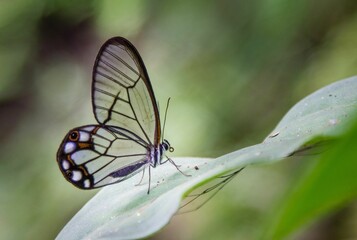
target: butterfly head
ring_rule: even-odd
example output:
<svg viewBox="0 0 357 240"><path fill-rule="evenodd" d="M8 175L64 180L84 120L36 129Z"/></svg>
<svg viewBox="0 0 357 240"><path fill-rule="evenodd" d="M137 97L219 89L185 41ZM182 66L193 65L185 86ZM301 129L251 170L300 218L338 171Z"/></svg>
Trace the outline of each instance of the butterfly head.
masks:
<svg viewBox="0 0 357 240"><path fill-rule="evenodd" d="M81 164L81 160L83 157L83 151L93 150L93 141L91 136L92 131L94 131L94 127L90 126L86 126L84 127L77 128L70 130L63 140L61 144L57 153L57 162L62 173L66 179L77 187L83 189L90 189L93 183L92 179L87 170L85 166Z"/></svg>
<svg viewBox="0 0 357 240"><path fill-rule="evenodd" d="M169 140L164 139L161 145L162 145L163 149L166 151L173 152L174 150L174 149L170 144L168 141Z"/></svg>

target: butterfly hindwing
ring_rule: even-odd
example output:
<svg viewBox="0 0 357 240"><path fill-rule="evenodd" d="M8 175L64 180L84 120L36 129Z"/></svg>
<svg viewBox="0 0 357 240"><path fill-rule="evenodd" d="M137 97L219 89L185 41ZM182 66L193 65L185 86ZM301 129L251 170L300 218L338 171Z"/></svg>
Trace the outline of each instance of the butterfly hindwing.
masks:
<svg viewBox="0 0 357 240"><path fill-rule="evenodd" d="M62 145L57 154L57 160L61 170L66 179L78 187L84 189L91 189L100 187L122 181L130 177L144 168L148 164L147 150L142 140L129 131L111 126L88 125L71 130L64 139Z"/></svg>

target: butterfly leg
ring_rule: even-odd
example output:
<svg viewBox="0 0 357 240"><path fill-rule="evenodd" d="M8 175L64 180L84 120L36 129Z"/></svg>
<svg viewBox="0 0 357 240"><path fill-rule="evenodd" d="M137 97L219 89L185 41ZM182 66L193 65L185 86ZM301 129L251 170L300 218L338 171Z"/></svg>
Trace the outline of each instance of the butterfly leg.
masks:
<svg viewBox="0 0 357 240"><path fill-rule="evenodd" d="M151 180L151 168L149 165L148 169L149 167L149 184L147 194L151 193L150 192Z"/></svg>
<svg viewBox="0 0 357 240"><path fill-rule="evenodd" d="M142 182L145 172L146 167L145 169L144 167L143 171L142 176L139 182L140 183L135 184L135 186L139 186Z"/></svg>
<svg viewBox="0 0 357 240"><path fill-rule="evenodd" d="M191 177L193 175L186 174L179 169L180 165L178 165L170 158L166 156L167 160L162 163L162 164L168 161L175 166L176 169L183 175L187 177Z"/></svg>

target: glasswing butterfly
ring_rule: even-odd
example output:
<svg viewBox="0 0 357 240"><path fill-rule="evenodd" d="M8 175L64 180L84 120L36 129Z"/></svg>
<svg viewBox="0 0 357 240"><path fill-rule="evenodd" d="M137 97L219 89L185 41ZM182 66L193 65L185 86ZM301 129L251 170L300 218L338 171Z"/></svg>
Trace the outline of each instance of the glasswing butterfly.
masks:
<svg viewBox="0 0 357 240"><path fill-rule="evenodd" d="M182 173L174 162L169 158L164 159L165 151L174 151L168 141L161 138L161 129L159 111L151 83L143 61L135 47L127 39L120 37L113 37L105 42L99 51L94 64L92 78L92 105L94 114L98 124L82 126L70 130L63 140L57 153L57 162L65 179L80 189L93 189L120 182L127 179L141 171L149 170L149 183L148 194L150 190L150 169L169 161Z"/></svg>

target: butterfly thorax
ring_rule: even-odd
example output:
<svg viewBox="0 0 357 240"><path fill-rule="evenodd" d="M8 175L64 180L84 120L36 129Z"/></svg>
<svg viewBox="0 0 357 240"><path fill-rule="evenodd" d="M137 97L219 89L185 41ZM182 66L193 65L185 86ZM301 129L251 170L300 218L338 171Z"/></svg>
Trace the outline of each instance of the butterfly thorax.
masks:
<svg viewBox="0 0 357 240"><path fill-rule="evenodd" d="M155 167L163 163L162 160L165 155L165 152L170 150L171 147L169 142L165 139L164 139L162 143L157 146L153 145L150 145L148 153L148 156L147 156L149 160L150 166Z"/></svg>

